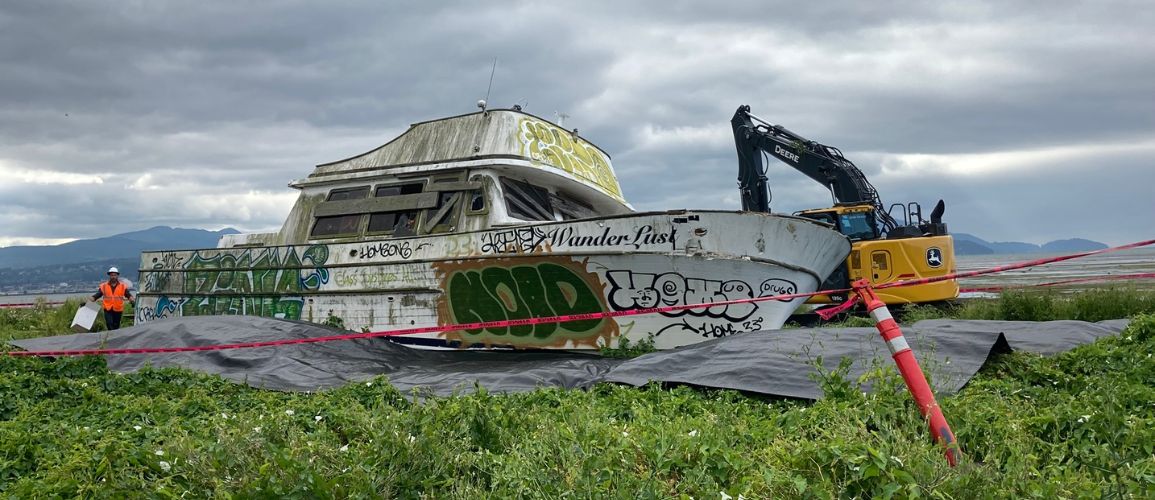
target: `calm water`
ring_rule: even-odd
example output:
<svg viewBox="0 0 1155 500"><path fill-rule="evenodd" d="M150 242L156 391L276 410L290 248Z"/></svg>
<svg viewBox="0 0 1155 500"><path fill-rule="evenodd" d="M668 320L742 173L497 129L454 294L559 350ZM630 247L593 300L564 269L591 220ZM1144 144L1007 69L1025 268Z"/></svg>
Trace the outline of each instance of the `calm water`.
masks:
<svg viewBox="0 0 1155 500"><path fill-rule="evenodd" d="M1064 280L1126 274L1147 273L1155 273L1155 248L1144 248L1090 256L1036 267L1010 271L960 280L960 287L967 288L1031 285ZM956 259L959 272L982 269L1043 258L1054 255L1038 254L1004 255L961 256ZM1155 279L1148 278L1127 283L1138 287L1148 289L1155 289ZM1123 281L1107 281L1106 283L1123 284ZM1088 284L1079 284L1075 286L1088 286Z"/></svg>
<svg viewBox="0 0 1155 500"><path fill-rule="evenodd" d="M1112 275L1143 273L1155 273L1155 247L1117 252L1092 256L1030 268L961 280L960 286L964 288L1029 285L1071 279ZM1038 259L1048 256L1044 254L1027 254L1023 255L1004 255L960 256L957 263L960 272L987 268ZM2 295L0 299L0 304L30 303L36 301L37 295ZM42 294L49 302L61 302L70 297L84 297L85 293ZM1134 286L1146 289L1155 289L1155 278L1130 282ZM1108 283L1123 284L1119 280Z"/></svg>
<svg viewBox="0 0 1155 500"><path fill-rule="evenodd" d="M0 305L12 304L34 303L39 297L43 297L50 303L62 302L69 298L82 298L86 296L90 296L95 292L95 288L92 293L73 293L53 294L31 295L0 295Z"/></svg>

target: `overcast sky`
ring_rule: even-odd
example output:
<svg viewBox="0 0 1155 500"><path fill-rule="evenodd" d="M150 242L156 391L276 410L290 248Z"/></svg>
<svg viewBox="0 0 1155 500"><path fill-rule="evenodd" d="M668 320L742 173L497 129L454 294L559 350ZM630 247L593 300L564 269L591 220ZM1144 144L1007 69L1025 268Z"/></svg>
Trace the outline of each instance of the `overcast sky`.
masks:
<svg viewBox="0 0 1155 500"><path fill-rule="evenodd" d="M1148 2L957 2L571 2L415 2L85 1L3 0L0 14L0 245L57 243L162 225L252 231L279 229L297 194L285 184L308 175L314 165L365 152L395 137L411 123L473 111L476 100L484 97L494 58L498 61L490 102L495 108L518 104L548 120L564 112L569 126L610 153L627 199L638 209L738 208L736 159L729 119L738 105L750 104L755 114L819 142L838 147L866 173L887 203L921 201L927 212L942 197L950 230L992 239L1035 242L1077 236L1117 244L1155 237L1155 11ZM770 165L774 211L830 206L825 189L782 164Z"/></svg>

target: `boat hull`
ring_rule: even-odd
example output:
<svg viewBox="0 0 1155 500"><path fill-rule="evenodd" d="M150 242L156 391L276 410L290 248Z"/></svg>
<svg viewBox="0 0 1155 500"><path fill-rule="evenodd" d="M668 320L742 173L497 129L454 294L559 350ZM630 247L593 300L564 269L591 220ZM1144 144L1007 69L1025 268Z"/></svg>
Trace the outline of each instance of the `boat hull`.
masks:
<svg viewBox="0 0 1155 500"><path fill-rule="evenodd" d="M767 214L680 210L508 227L474 232L350 243L154 252L143 253L137 316L138 323L178 316L240 314L336 323L353 330L375 331L696 304L811 291L847 256L851 244L837 231L805 219ZM446 331L408 336L402 341L420 346L582 349L652 340L657 348L672 348L736 333L780 328L803 298L709 307L581 321Z"/></svg>

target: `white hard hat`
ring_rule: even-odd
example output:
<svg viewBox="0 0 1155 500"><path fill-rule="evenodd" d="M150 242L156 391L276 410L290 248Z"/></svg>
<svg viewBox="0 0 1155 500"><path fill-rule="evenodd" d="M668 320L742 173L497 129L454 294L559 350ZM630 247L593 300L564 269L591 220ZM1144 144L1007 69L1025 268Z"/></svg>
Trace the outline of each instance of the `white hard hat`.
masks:
<svg viewBox="0 0 1155 500"><path fill-rule="evenodd" d="M108 271L109 274L114 273L120 274L119 273L119 271L117 267L110 267Z"/></svg>

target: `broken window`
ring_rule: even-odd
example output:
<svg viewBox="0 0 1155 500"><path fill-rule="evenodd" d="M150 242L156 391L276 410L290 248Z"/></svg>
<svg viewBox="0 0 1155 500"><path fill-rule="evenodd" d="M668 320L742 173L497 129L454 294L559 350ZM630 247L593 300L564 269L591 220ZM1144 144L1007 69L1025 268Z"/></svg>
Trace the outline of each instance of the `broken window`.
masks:
<svg viewBox="0 0 1155 500"><path fill-rule="evenodd" d="M410 183L408 184L402 184L383 186L378 186L375 191L374 196L379 197L413 194L421 193L423 188L423 183Z"/></svg>
<svg viewBox="0 0 1155 500"><path fill-rule="evenodd" d="M370 215L368 233L385 233L392 234L396 236L403 236L416 234L417 211L397 211L395 212L386 212L374 213Z"/></svg>
<svg viewBox="0 0 1155 500"><path fill-rule="evenodd" d="M351 215L341 215L335 216L317 217L311 235L313 237L321 237L358 234L360 227L362 218L362 214L353 214Z"/></svg>
<svg viewBox="0 0 1155 500"><path fill-rule="evenodd" d="M555 195L551 195L551 200L564 220L579 219L584 218L595 217L599 214L588 204L578 200L563 193L559 193Z"/></svg>
<svg viewBox="0 0 1155 500"><path fill-rule="evenodd" d="M449 232L455 228L459 214L458 203L462 196L459 192L447 192L440 192L436 206L425 210L425 218L423 222L423 233L434 233Z"/></svg>
<svg viewBox="0 0 1155 500"><path fill-rule="evenodd" d="M486 208L485 197L484 190L476 189L469 192L470 199L469 212L483 212Z"/></svg>
<svg viewBox="0 0 1155 500"><path fill-rule="evenodd" d="M327 201L336 201L362 199L366 197L369 191L369 186L358 186L360 187L335 189L329 193Z"/></svg>
<svg viewBox="0 0 1155 500"><path fill-rule="evenodd" d="M545 188L524 182L502 177L501 181L508 212L511 217L526 220L538 220L545 221L554 220L553 211L549 193Z"/></svg>

